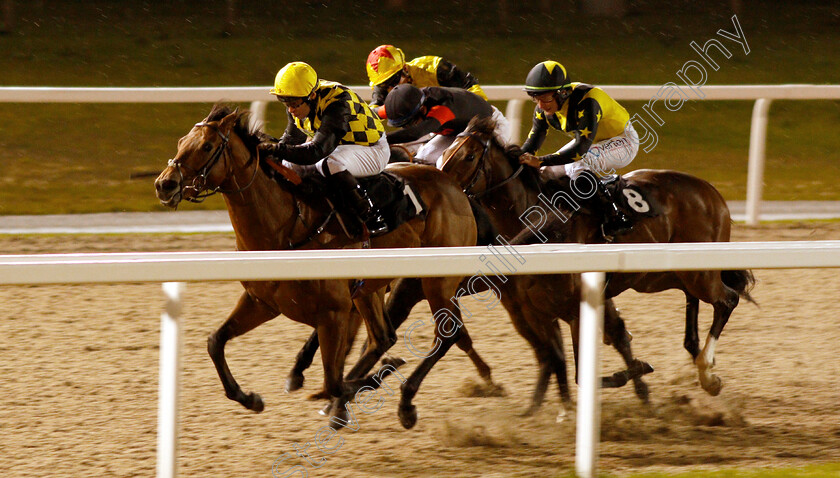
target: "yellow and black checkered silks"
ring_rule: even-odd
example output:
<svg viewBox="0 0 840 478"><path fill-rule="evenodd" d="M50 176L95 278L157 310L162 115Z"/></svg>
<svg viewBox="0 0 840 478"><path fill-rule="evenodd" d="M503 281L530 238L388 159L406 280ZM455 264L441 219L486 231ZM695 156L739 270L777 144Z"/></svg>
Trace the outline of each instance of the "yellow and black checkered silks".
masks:
<svg viewBox="0 0 840 478"><path fill-rule="evenodd" d="M348 109L345 113L348 129L347 133L340 139L340 144L351 144L369 146L377 143L384 134L384 127L377 115L373 113L368 104L361 100L356 93L347 87L338 83L320 80L315 92L317 97L314 120L308 117L301 120L294 117L295 125L312 138L321 125L321 120L324 110L330 105L337 101L345 102Z"/></svg>

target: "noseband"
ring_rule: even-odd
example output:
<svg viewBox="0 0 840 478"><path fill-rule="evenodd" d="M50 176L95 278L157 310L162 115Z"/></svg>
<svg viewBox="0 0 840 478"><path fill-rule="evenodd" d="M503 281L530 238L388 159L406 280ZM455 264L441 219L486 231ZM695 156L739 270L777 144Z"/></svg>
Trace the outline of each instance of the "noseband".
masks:
<svg viewBox="0 0 840 478"><path fill-rule="evenodd" d="M195 169L182 164L177 159L173 158L168 161L168 166L175 168L179 176L179 183L183 183L184 177L182 172L182 168L196 173L191 185L181 186L181 190L194 190L196 194L192 197L184 199L194 203L201 203L208 197L220 192L227 194L234 194L246 190L253 184L258 167L255 167L254 174L247 185L235 190L224 190L219 186L208 190L206 186L208 174L212 169L225 154L229 154L228 148L230 136L222 133L217 124L203 122L195 123L195 127L208 127L214 130L222 140L220 145L214 150L210 157L201 168Z"/></svg>

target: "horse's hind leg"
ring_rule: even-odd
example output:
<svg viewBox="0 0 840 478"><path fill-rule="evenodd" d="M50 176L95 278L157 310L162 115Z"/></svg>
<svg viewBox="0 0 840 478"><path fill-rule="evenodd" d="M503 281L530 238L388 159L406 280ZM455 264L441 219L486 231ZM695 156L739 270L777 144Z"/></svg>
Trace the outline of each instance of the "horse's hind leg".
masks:
<svg viewBox="0 0 840 478"><path fill-rule="evenodd" d="M738 305L739 297L737 293L727 287L726 290L726 298L713 304L714 314L714 319L702 351L695 361L698 371L700 382L703 389L713 396L717 396L720 392L722 388L722 380L715 374L710 371L715 366L715 349L721 333L735 307Z"/></svg>
<svg viewBox="0 0 840 478"><path fill-rule="evenodd" d="M252 392L247 394L243 392L230 371L225 358L224 350L226 342L233 338L244 334L265 322L274 318L277 314L252 298L246 291L240 298L234 309L224 323L213 333L208 338L208 352L216 368L225 390L226 395L229 399L237 401L247 408L259 413L264 409L264 403L259 395Z"/></svg>

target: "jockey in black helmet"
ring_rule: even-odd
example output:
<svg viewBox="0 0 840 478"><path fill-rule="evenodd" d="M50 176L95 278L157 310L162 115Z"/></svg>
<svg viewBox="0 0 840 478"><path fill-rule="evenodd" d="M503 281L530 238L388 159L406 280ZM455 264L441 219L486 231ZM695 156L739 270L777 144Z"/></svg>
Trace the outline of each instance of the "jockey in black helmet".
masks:
<svg viewBox="0 0 840 478"><path fill-rule="evenodd" d="M638 152L639 140L625 109L602 90L591 85L570 81L563 65L554 61L544 61L533 67L526 77L525 91L537 104L535 108L532 128L522 148L524 152L520 159L521 163L541 169L541 176L548 180L566 176L575 179L584 171L591 171L601 176L613 175L617 169L627 166ZM631 229L631 222L618 208L602 181L596 181L598 198L605 217L602 229L605 237L610 238ZM573 139L556 152L542 156L533 155L542 146L549 128L571 134Z"/></svg>
<svg viewBox="0 0 840 478"><path fill-rule="evenodd" d="M409 84L402 84L394 88L385 99L384 109L390 125L404 128L389 134L387 138L389 144L408 143L431 133L435 134L433 138L423 145L415 155L415 162L439 166L438 162L446 148L454 141L457 134L463 132L473 116L492 117L496 122L495 135L502 144L506 144L509 138L510 124L502 114L479 96L463 89L442 87L427 87L419 89Z"/></svg>

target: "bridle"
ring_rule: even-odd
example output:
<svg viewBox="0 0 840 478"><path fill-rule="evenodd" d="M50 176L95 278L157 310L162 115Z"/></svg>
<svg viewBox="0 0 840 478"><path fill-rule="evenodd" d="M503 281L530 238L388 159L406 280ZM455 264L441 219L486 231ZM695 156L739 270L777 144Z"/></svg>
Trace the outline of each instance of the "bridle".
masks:
<svg viewBox="0 0 840 478"><path fill-rule="evenodd" d="M467 185L463 189L464 193L469 197L473 199L477 199L496 189L500 188L516 178L523 171L524 165L520 165L518 169L510 176L504 180L478 193L472 193L472 189L478 181L482 171L486 170L486 162L485 158L490 147L491 138L483 138L474 132L469 132L465 131L457 135L457 137L464 137L474 139L484 146L481 153L476 159L477 165ZM457 152L466 142L466 139L453 151L450 157L454 156ZM489 178L489 174L485 172L484 175Z"/></svg>
<svg viewBox="0 0 840 478"><path fill-rule="evenodd" d="M226 190L218 186L208 190L207 185L207 178L209 173L222 157L229 155L228 148L230 136L223 133L219 128L217 124L205 122L195 123L195 127L208 127L214 130L222 140L220 145L215 149L208 160L200 168L196 169L182 164L174 158L170 159L167 164L175 169L179 176L179 182L182 190L194 190L197 194L185 200L195 203L201 203L208 197L220 192L224 194L235 194L246 190L252 185L256 177L258 167L254 167L254 173L246 186L231 190ZM183 185L184 176L182 172L182 168L196 173L191 185ZM246 166L254 159L251 156Z"/></svg>

